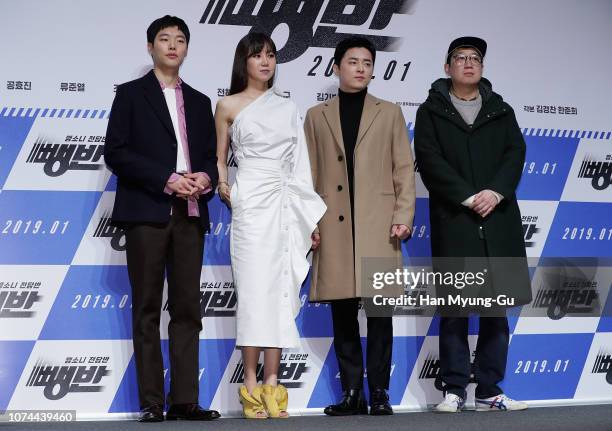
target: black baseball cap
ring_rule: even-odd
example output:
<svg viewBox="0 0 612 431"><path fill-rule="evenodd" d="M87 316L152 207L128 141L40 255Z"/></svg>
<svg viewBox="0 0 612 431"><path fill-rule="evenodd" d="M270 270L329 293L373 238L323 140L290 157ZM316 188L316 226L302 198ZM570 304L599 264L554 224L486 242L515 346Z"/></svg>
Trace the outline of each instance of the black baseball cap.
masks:
<svg viewBox="0 0 612 431"><path fill-rule="evenodd" d="M477 50L484 59L487 49L487 45L486 41L480 38L471 36L464 36L453 40L449 46L446 59L446 63L448 64L452 53L459 48L473 48Z"/></svg>

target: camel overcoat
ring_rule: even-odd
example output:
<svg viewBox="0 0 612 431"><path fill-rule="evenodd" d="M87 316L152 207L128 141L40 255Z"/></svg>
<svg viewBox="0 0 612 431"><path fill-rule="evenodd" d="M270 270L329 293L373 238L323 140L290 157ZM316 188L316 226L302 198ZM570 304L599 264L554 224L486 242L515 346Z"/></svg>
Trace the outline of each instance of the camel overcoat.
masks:
<svg viewBox="0 0 612 431"><path fill-rule="evenodd" d="M307 113L304 126L307 140L315 190L322 197L328 209L318 225L322 244L314 251L310 295L310 301L324 301L369 296L361 284L361 267L370 258L391 258L401 262L401 245L398 239L389 237L392 224L402 224L412 228L415 204L414 164L405 121L400 107L394 104L367 94L365 99L354 151L354 214L351 213L347 168L341 128L338 96L311 108Z"/></svg>

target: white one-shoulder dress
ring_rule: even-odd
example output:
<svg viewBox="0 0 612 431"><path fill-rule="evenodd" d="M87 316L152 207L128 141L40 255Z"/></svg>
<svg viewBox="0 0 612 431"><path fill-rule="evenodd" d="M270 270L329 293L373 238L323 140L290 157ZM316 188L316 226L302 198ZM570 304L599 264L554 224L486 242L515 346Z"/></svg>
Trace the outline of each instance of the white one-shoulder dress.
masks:
<svg viewBox="0 0 612 431"><path fill-rule="evenodd" d="M294 102L279 95L272 87L242 110L235 119L230 129L233 154L238 167L235 180L231 188L232 218L230 245L232 270L237 297L236 346L249 346L290 348L299 346L299 336L295 321L300 309L299 290L309 271L307 255L311 247L311 234L326 210L326 206L313 187L307 147L298 109Z"/></svg>

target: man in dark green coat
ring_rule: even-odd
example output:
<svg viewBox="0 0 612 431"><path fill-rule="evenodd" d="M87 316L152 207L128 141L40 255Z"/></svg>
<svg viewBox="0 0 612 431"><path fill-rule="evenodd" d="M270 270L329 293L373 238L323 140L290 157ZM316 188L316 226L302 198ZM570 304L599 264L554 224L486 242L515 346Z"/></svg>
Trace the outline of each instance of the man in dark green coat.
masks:
<svg viewBox="0 0 612 431"><path fill-rule="evenodd" d="M448 79L439 79L433 83L427 99L418 109L415 126L415 149L417 164L429 193L432 257L445 269L471 268L467 260L487 262L487 287L478 294L493 298L505 297L517 306L531 301L531 292L521 219L515 193L522 173L526 147L512 108L497 94L492 91L491 83L482 77L483 61L487 46L484 40L474 37L462 37L452 42L448 50L445 68ZM476 405L478 410L519 410L527 408L527 404L507 398L498 384L504 377L508 350L509 330L504 306L500 306L495 313L481 313L473 379L477 382ZM445 398L435 409L440 412L458 412L463 407L471 372L467 317L451 315L443 311L440 321L440 376Z"/></svg>

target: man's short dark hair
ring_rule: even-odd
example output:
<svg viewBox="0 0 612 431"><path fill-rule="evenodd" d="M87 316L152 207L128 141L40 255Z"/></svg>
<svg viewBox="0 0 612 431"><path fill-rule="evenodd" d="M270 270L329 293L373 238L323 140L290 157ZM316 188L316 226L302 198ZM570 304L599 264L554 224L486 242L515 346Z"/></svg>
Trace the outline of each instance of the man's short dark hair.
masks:
<svg viewBox="0 0 612 431"><path fill-rule="evenodd" d="M187 44L189 44L190 37L190 33L187 25L182 19L175 16L166 15L162 17L157 19L151 23L147 30L147 42L153 44L156 36L160 31L166 28L173 27L177 27L185 36Z"/></svg>
<svg viewBox="0 0 612 431"><path fill-rule="evenodd" d="M368 38L362 37L353 36L348 38L344 39L338 43L335 49L334 56L334 64L339 66L343 57L349 49L354 48L364 48L368 50L371 54L373 63L375 62L376 50L373 44Z"/></svg>

